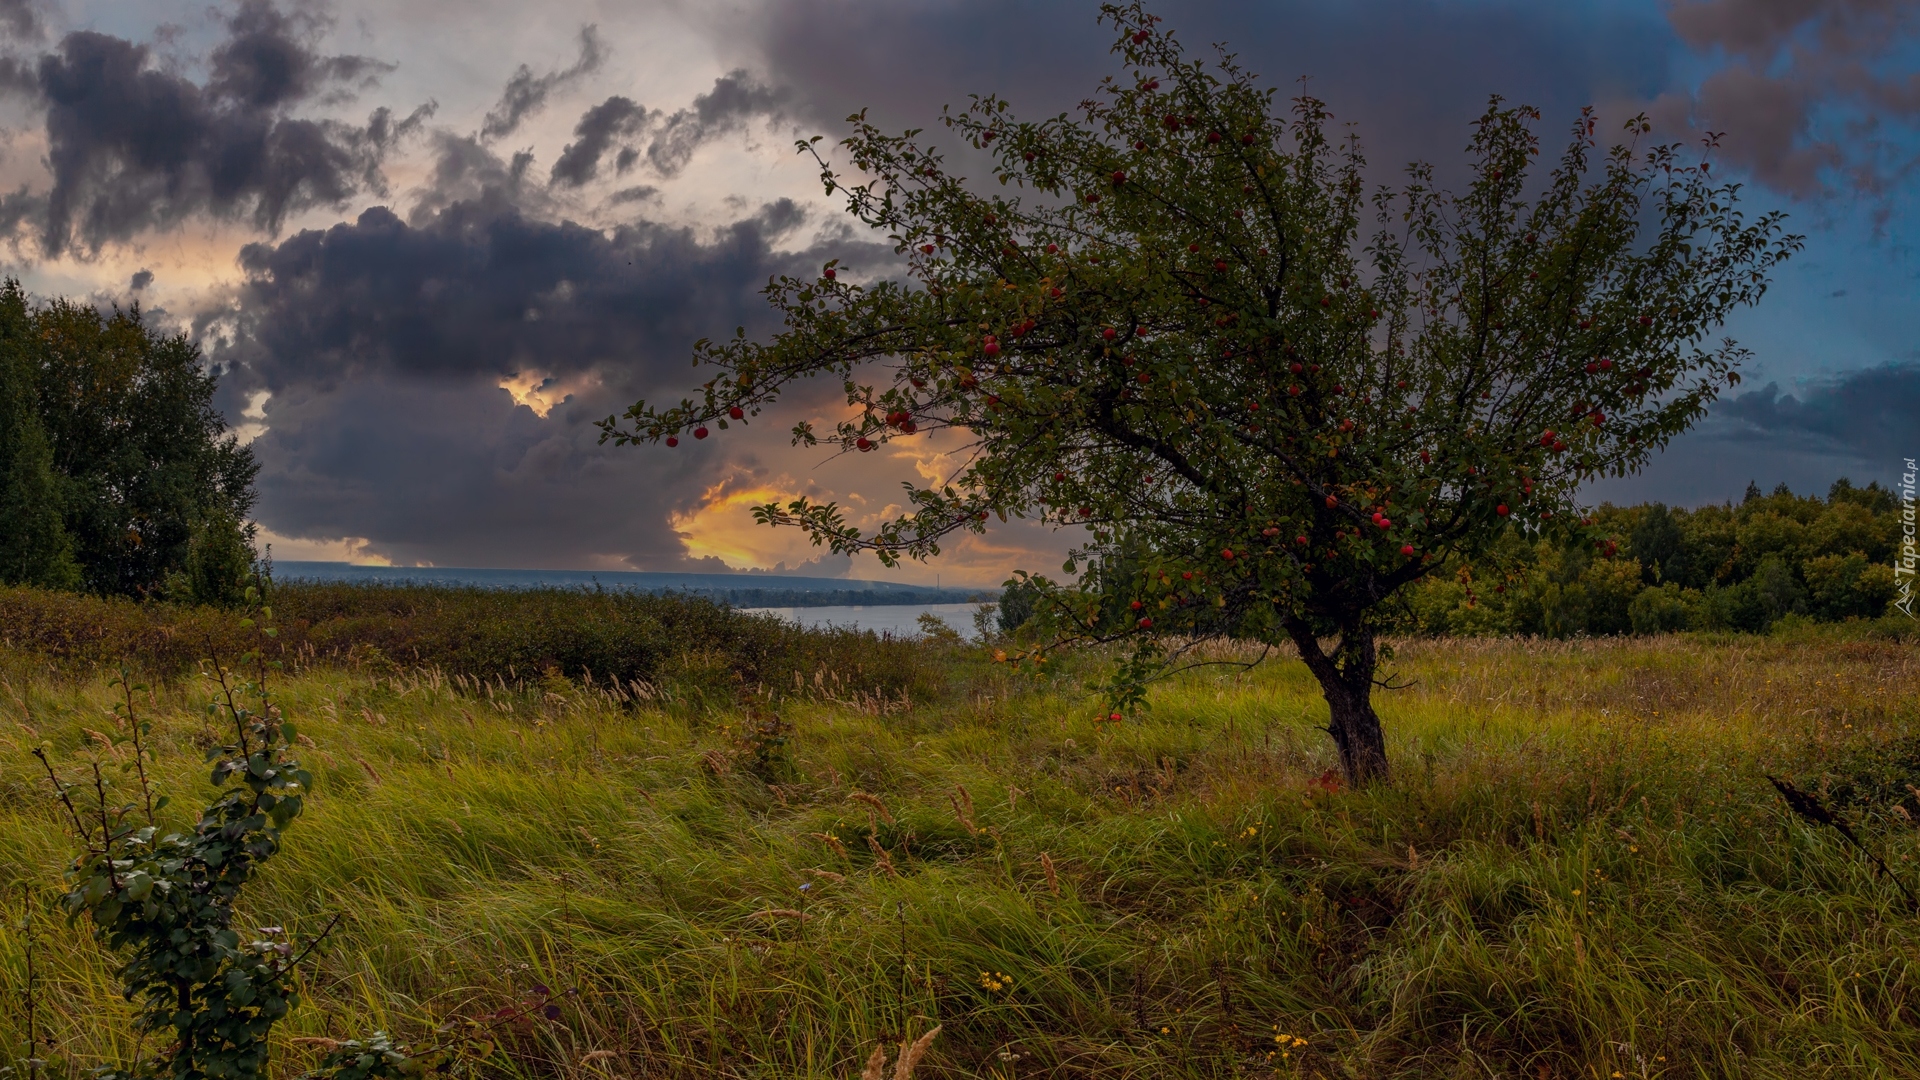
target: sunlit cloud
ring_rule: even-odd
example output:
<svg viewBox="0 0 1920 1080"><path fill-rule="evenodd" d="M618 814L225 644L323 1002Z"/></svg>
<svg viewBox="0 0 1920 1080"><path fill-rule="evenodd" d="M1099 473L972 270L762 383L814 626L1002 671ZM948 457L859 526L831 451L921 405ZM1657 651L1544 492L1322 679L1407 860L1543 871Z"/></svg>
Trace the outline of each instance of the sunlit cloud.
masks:
<svg viewBox="0 0 1920 1080"><path fill-rule="evenodd" d="M255 542L263 552L269 552L275 561L307 561L340 562L371 566L392 566L391 560L369 549L373 541L363 537L313 538L297 538L280 535L264 527L259 527Z"/></svg>
<svg viewBox="0 0 1920 1080"><path fill-rule="evenodd" d="M498 383L499 388L505 390L517 405L525 406L542 419L546 418L554 407L564 403L575 394L598 386L602 383L596 374L588 373L565 379L530 370L516 373Z"/></svg>
<svg viewBox="0 0 1920 1080"><path fill-rule="evenodd" d="M825 549L814 546L803 531L795 528L774 528L754 522L752 508L770 503L791 501L798 486L788 481L783 485L760 483L738 473L705 489L695 507L670 514L670 521L691 559L718 559L732 569L771 569L796 566L819 557Z"/></svg>

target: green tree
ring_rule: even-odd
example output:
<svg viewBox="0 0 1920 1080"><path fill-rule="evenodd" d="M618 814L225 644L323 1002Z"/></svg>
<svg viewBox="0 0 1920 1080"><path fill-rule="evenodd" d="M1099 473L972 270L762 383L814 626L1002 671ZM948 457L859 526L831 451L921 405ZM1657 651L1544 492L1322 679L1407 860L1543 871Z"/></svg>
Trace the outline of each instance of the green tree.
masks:
<svg viewBox="0 0 1920 1080"><path fill-rule="evenodd" d="M1684 551L1682 534L1672 514L1664 504L1654 503L1645 508L1631 534L1630 546L1632 554L1639 560L1650 583L1684 581L1687 577L1687 564Z"/></svg>
<svg viewBox="0 0 1920 1080"><path fill-rule="evenodd" d="M1088 530L1067 571L1126 552L1133 568L1044 585L1047 646L1131 640L1135 647L1114 688L1126 704L1191 641L1222 636L1295 647L1321 685L1345 773L1356 784L1388 776L1384 736L1371 702L1387 600L1450 558L1477 559L1513 521L1534 532L1567 526L1584 480L1631 470L1702 415L1746 354L1707 337L1734 309L1759 299L1773 267L1799 244L1774 213L1748 221L1735 207L1737 192L1675 146L1599 146L1596 119L1583 111L1564 155L1536 177L1535 111L1493 103L1473 129L1469 181L1456 194L1419 164L1399 190L1369 189L1358 142L1331 140L1323 103L1301 96L1288 111L1229 55L1194 61L1140 4L1103 6L1123 68L1075 113L1029 123L991 95L942 120L991 165L1001 192L958 176L919 130L891 136L857 115L844 173L820 157L824 187L904 254L903 278L853 283L829 263L818 277L778 279L767 291L787 325L773 341L701 342L695 355L718 369L700 397L603 420L603 435L621 442L677 442L757 415L798 379L838 375L856 415L828 434L803 421L793 437L855 452L927 429L969 434L968 466L947 485L909 488L909 512L863 534L836 507L803 500L761 508L762 521L801 526L835 551L874 550L884 562L937 555L943 539L1014 514Z"/></svg>
<svg viewBox="0 0 1920 1080"><path fill-rule="evenodd" d="M105 315L89 306L58 300L30 309L17 283L8 281L0 295L0 306L25 323L23 360L33 385L38 420L62 497L62 521L87 591L136 596L163 595L177 574L224 577L237 548L251 560L250 534L244 529L254 497L252 483L258 468L249 449L240 446L211 402L217 378L183 334L166 335L147 325L139 308ZM197 599L235 598L238 586L228 583ZM220 570L209 569L215 557L226 561Z"/></svg>
<svg viewBox="0 0 1920 1080"><path fill-rule="evenodd" d="M63 496L39 416L37 381L31 359L32 327L25 299L16 283L10 282L0 288L0 583L69 589L78 587L81 577L63 521Z"/></svg>

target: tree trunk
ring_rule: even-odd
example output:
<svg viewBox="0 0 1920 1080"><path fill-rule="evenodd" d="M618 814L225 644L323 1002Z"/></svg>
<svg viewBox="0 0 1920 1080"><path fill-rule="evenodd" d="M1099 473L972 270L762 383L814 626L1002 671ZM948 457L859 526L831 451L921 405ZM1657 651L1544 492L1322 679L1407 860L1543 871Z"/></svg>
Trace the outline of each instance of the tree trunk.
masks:
<svg viewBox="0 0 1920 1080"><path fill-rule="evenodd" d="M1366 627L1345 628L1332 656L1323 650L1315 633L1303 622L1290 622L1287 627L1303 659L1319 683L1331 712L1327 730L1339 751L1343 773L1348 786L1356 788L1389 780L1389 768L1381 723L1370 702L1377 664L1377 652L1373 631Z"/></svg>

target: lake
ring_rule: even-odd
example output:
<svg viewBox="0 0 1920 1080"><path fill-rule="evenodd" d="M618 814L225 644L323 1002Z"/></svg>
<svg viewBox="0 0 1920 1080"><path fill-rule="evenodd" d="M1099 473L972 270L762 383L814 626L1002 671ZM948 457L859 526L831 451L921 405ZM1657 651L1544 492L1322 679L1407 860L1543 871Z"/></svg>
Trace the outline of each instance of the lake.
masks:
<svg viewBox="0 0 1920 1080"><path fill-rule="evenodd" d="M806 627L851 626L900 637L917 636L920 632L917 621L922 613L932 613L970 640L977 637L972 617L980 605L976 603L948 603L950 604L744 608L739 610L750 612L772 614Z"/></svg>

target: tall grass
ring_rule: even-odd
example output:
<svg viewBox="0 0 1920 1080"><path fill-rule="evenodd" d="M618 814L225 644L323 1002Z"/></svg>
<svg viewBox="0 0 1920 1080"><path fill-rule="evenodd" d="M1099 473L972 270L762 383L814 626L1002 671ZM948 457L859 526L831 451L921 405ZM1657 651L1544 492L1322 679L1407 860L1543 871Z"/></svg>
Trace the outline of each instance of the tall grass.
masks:
<svg viewBox="0 0 1920 1080"><path fill-rule="evenodd" d="M506 1035L497 1061L504 1074L569 1077L854 1077L873 1051L944 1025L918 1075L1023 1077L1422 1076L1900 1076L1920 1062L1920 926L1898 892L1839 843L1783 813L1762 772L1838 797L1866 761L1876 763L1874 792L1899 792L1873 748L1915 734L1920 649L1888 642L1674 637L1596 642L1405 641L1393 663L1408 689L1382 695L1399 775L1392 786L1353 794L1314 783L1332 764L1318 692L1297 664L1273 663L1246 675L1191 674L1158 689L1144 717L1108 725L1068 677L1047 685L963 670L940 698L760 697L795 730L771 751L737 708L675 709L582 677L481 683L428 672L312 667L283 686L283 705L311 741L316 794L248 902L250 920L310 932L343 915L282 1034L281 1069L292 1073L330 1037L380 1026L419 1039L443 1018L493 1009L538 984L569 991L561 1022ZM15 655L0 709L0 857L12 913L0 935L0 1044L24 1040L22 909L36 915L39 1025L77 1066L121 1058L131 1050L106 956L46 909L73 846L27 765L42 740L68 768L103 747L110 695L103 681L51 673ZM188 679L150 692L160 780L183 813L203 791L201 688ZM1846 809L1891 865L1920 884L1912 807L1883 796Z"/></svg>

